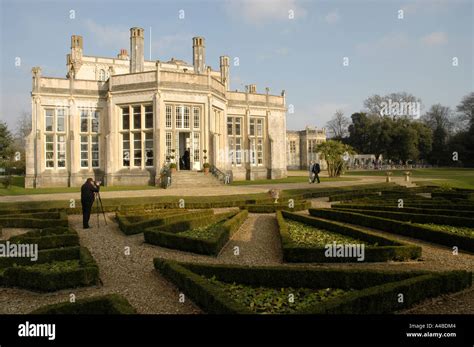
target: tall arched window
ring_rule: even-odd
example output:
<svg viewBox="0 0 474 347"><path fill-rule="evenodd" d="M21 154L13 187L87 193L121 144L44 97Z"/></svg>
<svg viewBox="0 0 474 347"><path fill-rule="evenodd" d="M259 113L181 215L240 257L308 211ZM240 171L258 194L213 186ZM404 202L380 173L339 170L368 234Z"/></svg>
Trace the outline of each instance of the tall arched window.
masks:
<svg viewBox="0 0 474 347"><path fill-rule="evenodd" d="M101 69L99 72L99 81L105 81L106 77L105 70Z"/></svg>

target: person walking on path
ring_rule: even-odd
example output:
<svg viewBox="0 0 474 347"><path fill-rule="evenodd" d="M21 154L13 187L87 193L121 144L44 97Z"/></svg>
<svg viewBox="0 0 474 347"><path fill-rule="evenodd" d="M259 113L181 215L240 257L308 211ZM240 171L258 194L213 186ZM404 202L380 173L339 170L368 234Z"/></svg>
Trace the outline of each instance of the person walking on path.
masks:
<svg viewBox="0 0 474 347"><path fill-rule="evenodd" d="M311 167L312 174L312 178L311 183L314 183L317 178L318 183L320 183L319 172L320 174L320 164L318 163L313 163L313 165Z"/></svg>
<svg viewBox="0 0 474 347"><path fill-rule="evenodd" d="M100 181L95 183L92 178L88 178L81 188L81 200L83 219L83 228L86 229L90 228L89 226L89 222L91 211L95 198L95 193L99 192Z"/></svg>
<svg viewBox="0 0 474 347"><path fill-rule="evenodd" d="M314 176L313 170L314 162L312 161L310 161L309 168L309 183L311 184L313 181L313 174Z"/></svg>

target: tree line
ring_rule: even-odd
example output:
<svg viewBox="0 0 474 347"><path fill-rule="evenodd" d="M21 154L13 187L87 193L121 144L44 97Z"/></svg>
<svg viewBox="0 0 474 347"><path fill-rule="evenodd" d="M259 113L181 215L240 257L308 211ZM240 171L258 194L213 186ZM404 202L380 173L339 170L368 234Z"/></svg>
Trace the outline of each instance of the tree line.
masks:
<svg viewBox="0 0 474 347"><path fill-rule="evenodd" d="M341 110L337 110L333 117L326 126L332 140L338 141L350 146L359 154L374 154L377 158L381 155L384 159L399 163L429 164L439 166L474 167L474 92L464 96L460 102L454 110L440 104L433 105L426 111L422 113L423 108L420 99L410 94L404 93L393 93L383 96L375 95L371 96L364 101L364 110L354 113L348 119Z"/></svg>

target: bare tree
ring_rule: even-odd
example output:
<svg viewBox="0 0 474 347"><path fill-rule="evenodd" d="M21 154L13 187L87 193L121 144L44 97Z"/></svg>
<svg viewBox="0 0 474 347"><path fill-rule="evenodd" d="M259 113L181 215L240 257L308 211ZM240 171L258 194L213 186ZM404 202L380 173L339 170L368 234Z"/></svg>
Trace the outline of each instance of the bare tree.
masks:
<svg viewBox="0 0 474 347"><path fill-rule="evenodd" d="M420 107L420 113L423 106L420 99L410 93L404 92L394 92L396 93L391 93L384 96L381 96L377 94L371 96L364 100L363 105L366 113L370 116L380 116L383 109L384 102L386 104L390 103L419 103ZM407 114L407 116L413 117L413 115Z"/></svg>
<svg viewBox="0 0 474 347"><path fill-rule="evenodd" d="M331 138L339 140L347 136L348 136L348 127L350 123L349 119L348 118L344 116L344 112L341 110L336 110L335 114L334 115L331 120L327 122L326 126L328 129L331 136Z"/></svg>
<svg viewBox="0 0 474 347"><path fill-rule="evenodd" d="M16 126L15 138L15 142L19 149L24 152L26 147L26 138L30 133L32 128L31 121L31 114L25 111L23 111L20 117L17 121Z"/></svg>

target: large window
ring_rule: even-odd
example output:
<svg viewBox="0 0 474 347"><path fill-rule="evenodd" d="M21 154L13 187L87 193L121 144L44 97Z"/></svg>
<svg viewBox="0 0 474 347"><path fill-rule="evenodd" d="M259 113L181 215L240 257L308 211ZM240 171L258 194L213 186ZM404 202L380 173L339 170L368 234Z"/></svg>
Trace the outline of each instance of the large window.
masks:
<svg viewBox="0 0 474 347"><path fill-rule="evenodd" d="M232 165L240 166L242 163L242 131L241 133L242 117L227 117L227 130L229 149L229 159Z"/></svg>
<svg viewBox="0 0 474 347"><path fill-rule="evenodd" d="M193 121L194 121L193 125L194 129L199 129L200 127L200 107L193 107Z"/></svg>
<svg viewBox="0 0 474 347"><path fill-rule="evenodd" d="M66 109L62 108L49 108L45 110L44 116L45 130L45 145L44 149L45 159L45 166L52 169L57 168L59 169L66 168Z"/></svg>
<svg viewBox="0 0 474 347"><path fill-rule="evenodd" d="M154 146L153 129L154 125L153 106L149 104L144 105L129 105L121 107L122 115L122 124L121 128L122 144L122 167L145 167L154 165Z"/></svg>
<svg viewBox="0 0 474 347"><path fill-rule="evenodd" d="M253 117L249 119L249 128L250 150L250 161L251 165L258 166L262 166L264 162L264 130L263 132L264 126L264 120L261 118L253 118Z"/></svg>
<svg viewBox="0 0 474 347"><path fill-rule="evenodd" d="M172 129L172 106L170 105L166 105L166 122L165 127L170 129L171 127Z"/></svg>
<svg viewBox="0 0 474 347"><path fill-rule="evenodd" d="M290 141L289 143L289 147L290 153L296 153L296 141Z"/></svg>
<svg viewBox="0 0 474 347"><path fill-rule="evenodd" d="M99 141L100 119L100 111L96 109L85 109L80 109L80 118L81 122L80 133L80 162L81 168L98 168L100 165L99 156L100 158L99 149Z"/></svg>

